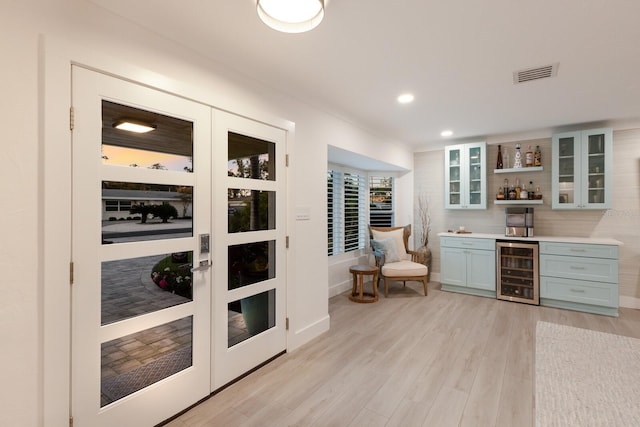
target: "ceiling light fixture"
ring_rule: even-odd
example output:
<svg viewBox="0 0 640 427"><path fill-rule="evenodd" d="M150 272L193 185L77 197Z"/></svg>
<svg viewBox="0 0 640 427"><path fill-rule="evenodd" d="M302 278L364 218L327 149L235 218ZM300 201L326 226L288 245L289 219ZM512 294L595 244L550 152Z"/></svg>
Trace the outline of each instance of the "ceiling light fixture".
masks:
<svg viewBox="0 0 640 427"><path fill-rule="evenodd" d="M136 120L128 119L117 120L112 126L117 129L137 133L146 133L155 130L157 126L152 124Z"/></svg>
<svg viewBox="0 0 640 427"><path fill-rule="evenodd" d="M445 137L449 137L453 135L453 131L449 130L445 130L441 132L441 136Z"/></svg>
<svg viewBox="0 0 640 427"><path fill-rule="evenodd" d="M397 101L400 103L404 104L412 102L414 99L414 95L407 93L408 94L403 94L399 96L398 95Z"/></svg>
<svg viewBox="0 0 640 427"><path fill-rule="evenodd" d="M257 0L257 13L261 20L268 26L278 31L288 33L300 33L312 30L319 25L324 16L325 0Z"/></svg>

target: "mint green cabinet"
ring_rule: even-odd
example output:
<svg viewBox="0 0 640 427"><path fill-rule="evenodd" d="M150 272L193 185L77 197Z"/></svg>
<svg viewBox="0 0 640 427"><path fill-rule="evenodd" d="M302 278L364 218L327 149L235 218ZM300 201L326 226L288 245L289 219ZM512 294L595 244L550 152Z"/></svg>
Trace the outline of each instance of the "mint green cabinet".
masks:
<svg viewBox="0 0 640 427"><path fill-rule="evenodd" d="M496 282L495 239L490 239L455 237L440 237L440 251L441 263L440 280L443 290L466 293L483 296L496 297Z"/></svg>
<svg viewBox="0 0 640 427"><path fill-rule="evenodd" d="M606 209L611 207L612 193L613 143L612 130L608 128L563 133L553 135L552 142L552 209Z"/></svg>
<svg viewBox="0 0 640 427"><path fill-rule="evenodd" d="M619 302L618 287L618 247L614 245L599 245L549 242L541 242L539 247L540 253L540 304L553 307L570 309L608 315L617 316Z"/></svg>
<svg viewBox="0 0 640 427"><path fill-rule="evenodd" d="M453 145L445 147L445 209L486 209L486 142Z"/></svg>

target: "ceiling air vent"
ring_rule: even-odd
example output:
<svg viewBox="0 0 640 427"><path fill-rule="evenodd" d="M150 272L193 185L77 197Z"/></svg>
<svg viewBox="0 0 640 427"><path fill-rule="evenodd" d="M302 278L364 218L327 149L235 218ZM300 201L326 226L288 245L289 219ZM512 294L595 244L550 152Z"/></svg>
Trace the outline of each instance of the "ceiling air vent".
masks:
<svg viewBox="0 0 640 427"><path fill-rule="evenodd" d="M553 77L557 75L559 63L555 63L549 65L538 67L521 70L517 71L513 73L514 84L522 83L524 82L541 79Z"/></svg>

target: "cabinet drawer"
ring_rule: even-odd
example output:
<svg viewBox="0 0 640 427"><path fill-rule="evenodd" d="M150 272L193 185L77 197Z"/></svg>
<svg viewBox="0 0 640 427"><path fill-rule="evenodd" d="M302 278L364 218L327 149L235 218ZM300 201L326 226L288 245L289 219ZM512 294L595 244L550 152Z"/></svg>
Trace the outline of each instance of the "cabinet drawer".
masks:
<svg viewBox="0 0 640 427"><path fill-rule="evenodd" d="M540 254L560 255L569 256L598 258L617 259L618 257L618 247L613 245L578 244L570 243L544 242L540 242L539 245Z"/></svg>
<svg viewBox="0 0 640 427"><path fill-rule="evenodd" d="M599 282L607 282L618 283L618 261L611 259L587 258L569 256L547 255L542 254L539 258L540 272L540 276L548 276Z"/></svg>
<svg viewBox="0 0 640 427"><path fill-rule="evenodd" d="M618 285L614 283L584 282L585 281L560 278L545 277L541 277L540 284L540 298L551 299L593 305L611 307L618 307Z"/></svg>
<svg viewBox="0 0 640 427"><path fill-rule="evenodd" d="M495 251L495 239L472 238L452 237L440 237L440 247L448 247L468 249L478 249L491 250Z"/></svg>

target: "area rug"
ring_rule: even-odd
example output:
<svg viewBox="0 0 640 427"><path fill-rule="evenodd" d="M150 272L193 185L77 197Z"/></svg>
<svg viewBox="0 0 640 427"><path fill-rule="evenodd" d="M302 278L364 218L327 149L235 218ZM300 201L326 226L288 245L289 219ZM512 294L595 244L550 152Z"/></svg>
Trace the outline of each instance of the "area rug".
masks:
<svg viewBox="0 0 640 427"><path fill-rule="evenodd" d="M103 405L113 402L178 372L192 365L192 355L191 346L186 346L163 356L154 361L122 374L102 380L101 386L102 400Z"/></svg>
<svg viewBox="0 0 640 427"><path fill-rule="evenodd" d="M560 426L640 426L640 340L633 338L539 321L536 327L535 350L535 427Z"/></svg>

